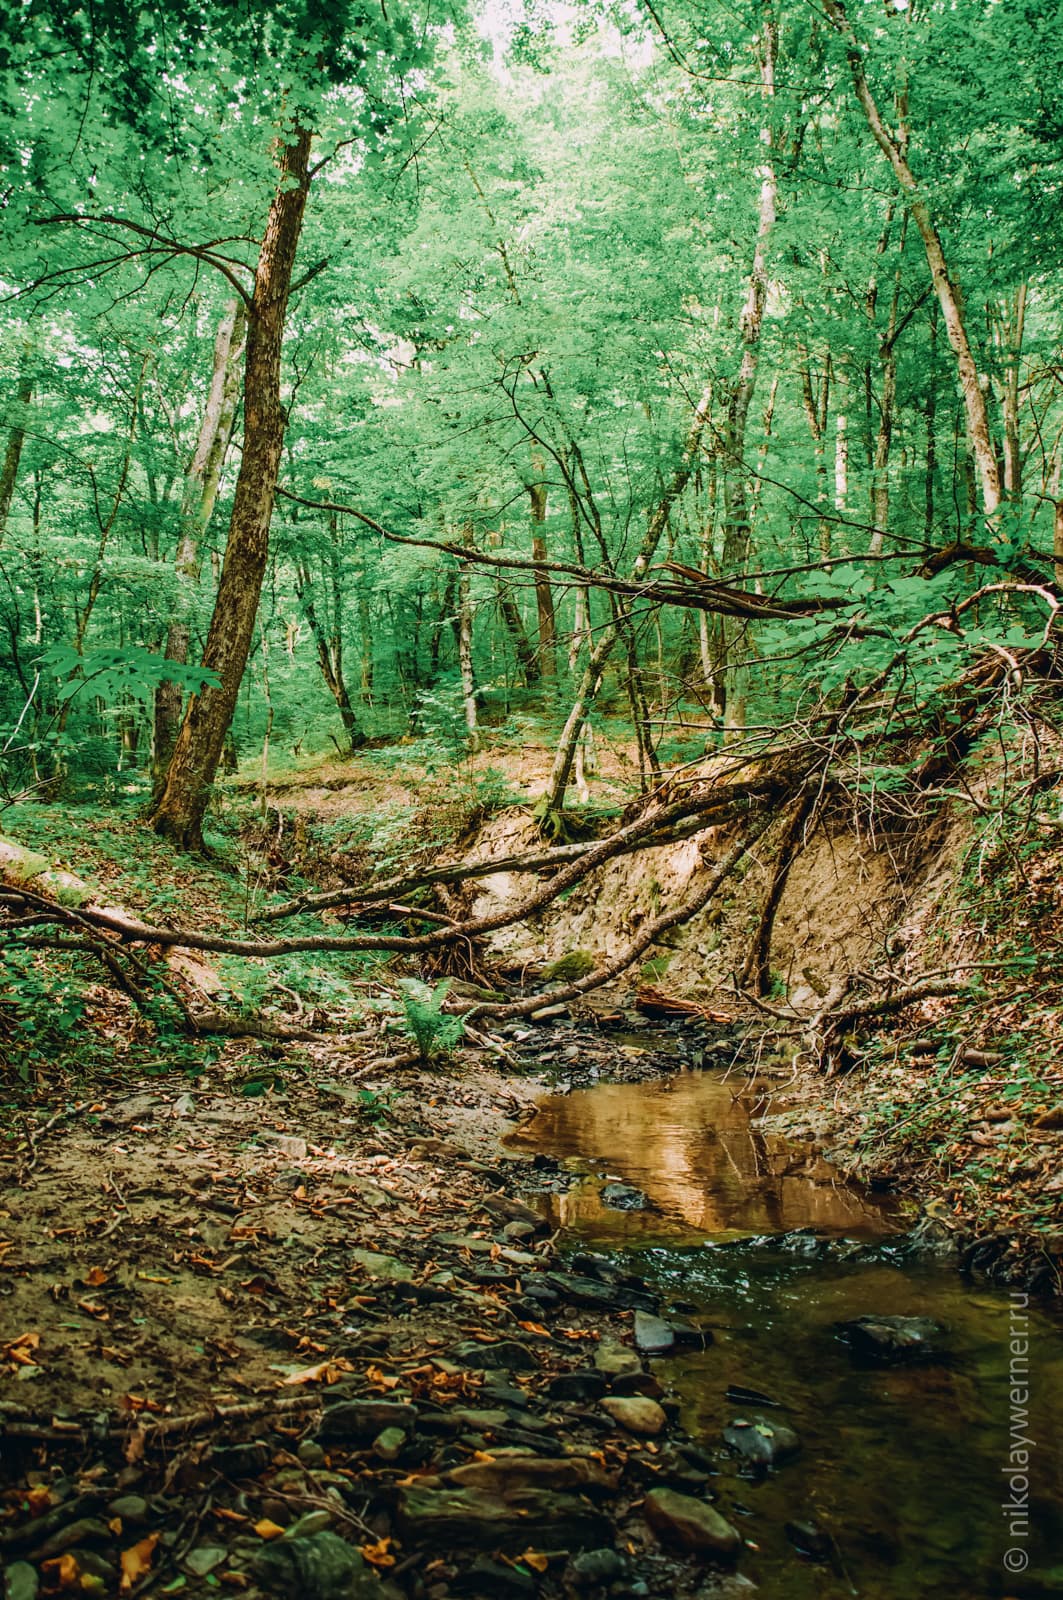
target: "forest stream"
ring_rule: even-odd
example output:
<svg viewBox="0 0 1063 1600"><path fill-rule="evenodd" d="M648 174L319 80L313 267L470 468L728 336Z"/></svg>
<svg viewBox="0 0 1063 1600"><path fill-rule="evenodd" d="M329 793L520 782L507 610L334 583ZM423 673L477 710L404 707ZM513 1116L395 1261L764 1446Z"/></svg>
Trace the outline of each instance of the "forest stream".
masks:
<svg viewBox="0 0 1063 1600"><path fill-rule="evenodd" d="M718 1487L752 1547L741 1569L775 1600L861 1595L868 1600L964 1600L968 1597L1032 1597L1063 1592L1063 1463L1057 1446L1063 1421L1063 1347L1049 1312L957 1274L954 1262L913 1248L891 1204L844 1181L813 1148L758 1128L766 1091L719 1071L683 1071L662 1081L598 1085L548 1097L513 1144L563 1158L575 1178L570 1188L541 1199L570 1252L601 1252L647 1278L707 1339L654 1362L658 1375L680 1397L682 1423L712 1461ZM1011 1536L1003 1489L1015 1421L1009 1406L1009 1337L1020 1325L1025 1316L1030 1348L1029 1419L1015 1434L1033 1440L1028 1536ZM916 1364L862 1364L840 1335L839 1325L864 1316L928 1317L940 1326L940 1358ZM794 1428L801 1442L794 1458L763 1472L747 1467L720 1438L723 1419Z"/></svg>

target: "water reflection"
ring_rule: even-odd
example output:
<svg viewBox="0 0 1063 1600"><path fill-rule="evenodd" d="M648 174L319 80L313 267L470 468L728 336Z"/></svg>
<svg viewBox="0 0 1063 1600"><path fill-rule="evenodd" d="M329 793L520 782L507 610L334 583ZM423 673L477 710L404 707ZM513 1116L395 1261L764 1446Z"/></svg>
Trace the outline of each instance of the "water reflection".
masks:
<svg viewBox="0 0 1063 1600"><path fill-rule="evenodd" d="M560 1225L580 1228L599 1221L613 1236L668 1236L676 1225L715 1237L812 1227L821 1232L868 1236L894 1231L896 1216L854 1187L841 1181L837 1171L810 1147L758 1128L752 1119L767 1103L761 1087L707 1072L683 1072L666 1080L637 1085L613 1084L546 1098L533 1122L513 1136L512 1144L598 1164L606 1160L624 1181L642 1190L658 1213L612 1213L600 1203L598 1182L583 1183L551 1199L551 1214Z"/></svg>

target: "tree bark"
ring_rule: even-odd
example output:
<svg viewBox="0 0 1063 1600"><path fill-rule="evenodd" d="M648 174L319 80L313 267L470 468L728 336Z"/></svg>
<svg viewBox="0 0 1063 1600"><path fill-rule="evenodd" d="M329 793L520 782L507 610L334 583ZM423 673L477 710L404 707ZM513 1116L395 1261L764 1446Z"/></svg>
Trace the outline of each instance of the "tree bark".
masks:
<svg viewBox="0 0 1063 1600"><path fill-rule="evenodd" d="M0 543L2 543L13 499L21 456L25 438L24 413L32 401L34 385L27 358L23 362L20 372L16 403L15 419L9 429L8 440L0 473Z"/></svg>
<svg viewBox="0 0 1063 1600"><path fill-rule="evenodd" d="M245 368L243 453L235 490L226 552L202 664L221 680L191 697L152 819L154 829L183 848L202 848L202 824L247 661L268 556L269 532L285 427L280 391L281 354L288 301L309 186L310 131L297 127L279 155L279 183L272 202L258 262L250 308Z"/></svg>
<svg viewBox="0 0 1063 1600"><path fill-rule="evenodd" d="M745 452L748 419L757 381L767 289L767 247L776 219L777 187L771 126L766 124L760 133L767 155L759 170L760 190L754 252L740 324L742 354L737 377L732 388L723 443L724 507L722 560L725 574L740 571L748 559L752 532ZM718 666L725 730L740 731L745 725L747 671L732 660L745 624L721 618L720 641L722 658ZM774 99L779 30L770 3L765 3L759 47L761 88L768 106Z"/></svg>
<svg viewBox="0 0 1063 1600"><path fill-rule="evenodd" d="M531 687L539 681L543 672L540 654L530 642L518 607L505 586L505 582L500 575L498 581L498 598L503 621L510 636L517 662L526 687Z"/></svg>
<svg viewBox="0 0 1063 1600"><path fill-rule="evenodd" d="M982 514L994 525L1003 494L1000 468L994 447L984 389L967 330L960 287L952 275L933 212L907 159L907 135L898 136L886 126L866 77L863 52L841 0L823 0L826 14L844 42L855 93L875 140L890 165L920 233L949 342L954 354L964 409L967 438L979 480Z"/></svg>
<svg viewBox="0 0 1063 1600"><path fill-rule="evenodd" d="M190 648L189 605L201 571L201 544L212 515L231 438L239 395L239 374L246 329L246 314L243 302L234 298L226 304L215 341L212 376L195 449L186 473L181 508L181 531L174 563L179 587L173 616L168 627L164 650L166 658L186 665ZM162 683L155 693L152 761L154 794L160 796L180 724L184 696L178 683Z"/></svg>
<svg viewBox="0 0 1063 1600"><path fill-rule="evenodd" d="M618 637L616 625L611 624L603 629L596 644L592 647L571 709L561 734L546 793L548 811L555 813L562 809L566 790L571 778L577 745L588 713L600 686L604 670ZM632 567L633 577L637 580L644 576L667 526L673 504L686 488L696 463L711 404L712 390L708 385L699 399L681 457L672 480L648 521L645 535Z"/></svg>
<svg viewBox="0 0 1063 1600"><path fill-rule="evenodd" d="M552 590L549 577L544 566L536 567L534 576L539 634L538 654L542 677L552 679L556 677L556 622ZM543 462L536 457L534 464L541 477L528 486L532 521L532 556L534 561L544 563L547 559L547 549L543 531L547 510L547 487L541 476L543 469Z"/></svg>
<svg viewBox="0 0 1063 1600"><path fill-rule="evenodd" d="M463 563L457 575L457 616L456 620L458 660L464 717L470 751L475 752L479 746L476 685L472 653L473 613L467 566ZM462 543L470 547L474 544L472 527L467 524L463 530Z"/></svg>

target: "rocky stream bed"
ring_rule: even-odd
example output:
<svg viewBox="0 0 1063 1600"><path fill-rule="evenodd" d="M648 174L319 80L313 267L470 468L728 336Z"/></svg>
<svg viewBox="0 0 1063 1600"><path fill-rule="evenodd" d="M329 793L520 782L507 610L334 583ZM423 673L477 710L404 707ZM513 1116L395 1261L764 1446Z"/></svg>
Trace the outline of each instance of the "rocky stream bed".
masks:
<svg viewBox="0 0 1063 1600"><path fill-rule="evenodd" d="M815 1150L761 1129L772 1086L728 1077L734 1043L685 1030L639 1036L560 1026L512 1028L498 1054L408 1078L332 1056L282 1068L252 1096L238 1055L191 1089L163 1075L132 1085L101 1074L92 1103L37 1115L7 1154L0 1281L0 1440L4 1510L0 1530L6 1600L61 1593L285 1596L324 1600L764 1596L786 1600L859 1594L882 1600L1062 1594L1063 1480L1056 1445L1063 1416L1063 1361L1057 1324L1031 1305L1037 1371L1029 1428L1039 1441L1024 1573L1007 1572L998 1480L1007 1449L1007 1297L911 1250L896 1212L841 1183Z"/></svg>

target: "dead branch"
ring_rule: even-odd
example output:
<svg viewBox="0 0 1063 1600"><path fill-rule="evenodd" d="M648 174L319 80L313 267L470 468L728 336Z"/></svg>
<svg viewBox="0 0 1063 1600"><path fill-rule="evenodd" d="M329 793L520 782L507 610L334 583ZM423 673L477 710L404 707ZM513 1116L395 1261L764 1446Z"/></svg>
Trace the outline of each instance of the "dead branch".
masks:
<svg viewBox="0 0 1063 1600"><path fill-rule="evenodd" d="M704 884L678 906L645 924L636 937L615 957L587 975L561 988L513 1002L498 1004L471 1003L453 1008L458 1014L470 1017L506 1018L531 1015L548 1007L565 1003L601 987L626 971L650 945L672 928L687 922L705 908L745 855L770 825L770 815L734 845L717 864Z"/></svg>

